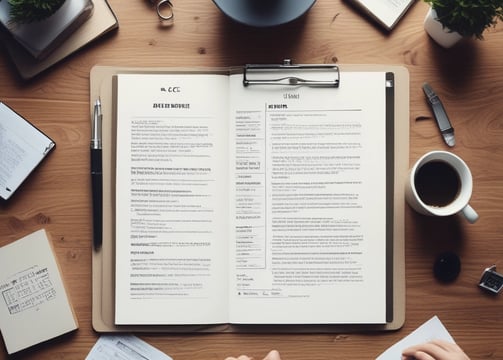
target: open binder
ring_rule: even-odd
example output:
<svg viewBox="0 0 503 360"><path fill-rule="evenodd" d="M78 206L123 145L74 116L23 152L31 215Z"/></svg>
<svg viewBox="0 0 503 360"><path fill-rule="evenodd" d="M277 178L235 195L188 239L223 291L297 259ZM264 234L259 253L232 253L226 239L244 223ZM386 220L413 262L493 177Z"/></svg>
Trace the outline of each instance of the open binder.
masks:
<svg viewBox="0 0 503 360"><path fill-rule="evenodd" d="M197 69L189 68L146 68L95 66L91 71L90 104L97 98L101 99L103 114L103 204L103 246L97 251L93 251L92 264L93 291L92 320L94 329L99 332L118 332L122 331L149 332L331 332L395 330L403 325L405 318L404 230L404 211L403 184L408 167L409 111L409 80L407 71L403 66L380 65L293 65L288 61L280 65L249 65L239 68ZM114 102L115 84L113 80L117 74L160 74L164 73L199 74L243 74L243 86L279 84L297 86L338 87L343 80L342 73L355 72L386 72L386 103L387 135L386 156L387 170L386 229L386 267L386 324L350 324L276 325L235 325L231 324L209 325L116 325L114 320L115 312L114 290L115 260L115 182L116 106ZM313 75L300 78L294 74L300 69Z"/></svg>

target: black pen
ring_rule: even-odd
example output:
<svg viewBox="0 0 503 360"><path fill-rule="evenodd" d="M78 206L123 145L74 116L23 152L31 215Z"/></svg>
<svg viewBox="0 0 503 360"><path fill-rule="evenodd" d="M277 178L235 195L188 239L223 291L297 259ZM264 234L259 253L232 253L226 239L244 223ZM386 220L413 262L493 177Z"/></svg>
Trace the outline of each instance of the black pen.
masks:
<svg viewBox="0 0 503 360"><path fill-rule="evenodd" d="M103 191L102 186L102 120L101 103L98 98L94 105L92 124L92 129L90 145L91 180L92 184L93 218L93 245L95 250L101 249L102 241L102 235L103 223L102 216L103 212L102 195Z"/></svg>
<svg viewBox="0 0 503 360"><path fill-rule="evenodd" d="M431 106L436 120L439 128L444 140L448 146L453 147L455 144L454 130L452 127L446 112L441 101L438 96L433 90L428 83L423 83L423 90Z"/></svg>

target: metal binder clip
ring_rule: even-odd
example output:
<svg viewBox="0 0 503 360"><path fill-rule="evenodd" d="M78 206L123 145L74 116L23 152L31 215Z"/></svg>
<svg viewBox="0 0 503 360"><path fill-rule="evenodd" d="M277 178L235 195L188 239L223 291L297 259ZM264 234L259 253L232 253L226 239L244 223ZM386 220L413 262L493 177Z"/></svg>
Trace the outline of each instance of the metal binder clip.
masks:
<svg viewBox="0 0 503 360"><path fill-rule="evenodd" d="M152 4L156 3L156 11L158 16L161 21L164 21L173 20L174 17L173 6L170 0L149 0Z"/></svg>
<svg viewBox="0 0 503 360"><path fill-rule="evenodd" d="M275 85L298 86L329 87L339 87L339 70L338 66L331 64L295 65L293 65L289 59L285 59L283 64L273 65L248 64L244 66L243 81L243 86L256 85ZM335 73L334 78L329 80L324 79L331 73ZM295 73L303 72L302 78L298 76ZM304 76L313 76L307 80ZM279 75L280 73L285 76Z"/></svg>
<svg viewBox="0 0 503 360"><path fill-rule="evenodd" d="M479 285L480 288L487 290L497 295L503 287L503 275L496 272L496 266L494 265L485 269L480 280Z"/></svg>

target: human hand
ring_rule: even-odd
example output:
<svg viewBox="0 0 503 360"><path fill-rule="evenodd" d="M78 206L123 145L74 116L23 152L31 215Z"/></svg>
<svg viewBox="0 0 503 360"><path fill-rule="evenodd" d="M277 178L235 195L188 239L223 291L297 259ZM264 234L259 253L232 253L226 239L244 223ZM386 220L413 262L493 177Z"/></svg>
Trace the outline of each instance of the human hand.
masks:
<svg viewBox="0 0 503 360"><path fill-rule="evenodd" d="M402 360L470 360L460 347L456 344L441 340L434 340L427 343L416 345L402 351Z"/></svg>
<svg viewBox="0 0 503 360"><path fill-rule="evenodd" d="M281 360L281 358L279 352L275 350L271 350L263 360ZM251 360L253 359L245 355L242 355L237 358L233 357L228 357L224 360Z"/></svg>

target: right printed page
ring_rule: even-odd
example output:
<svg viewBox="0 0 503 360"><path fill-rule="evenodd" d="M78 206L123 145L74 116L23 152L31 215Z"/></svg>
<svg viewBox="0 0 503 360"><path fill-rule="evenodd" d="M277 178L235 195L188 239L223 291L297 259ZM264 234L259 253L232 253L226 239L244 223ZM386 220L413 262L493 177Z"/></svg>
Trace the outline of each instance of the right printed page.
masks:
<svg viewBox="0 0 503 360"><path fill-rule="evenodd" d="M230 157L231 187L230 285L231 323L252 324L381 324L386 323L386 195L386 147L387 143L386 72L342 72L340 87L320 87L277 85L255 85L243 87L240 75L231 76L230 107ZM307 78L309 74L301 74L297 77Z"/></svg>

